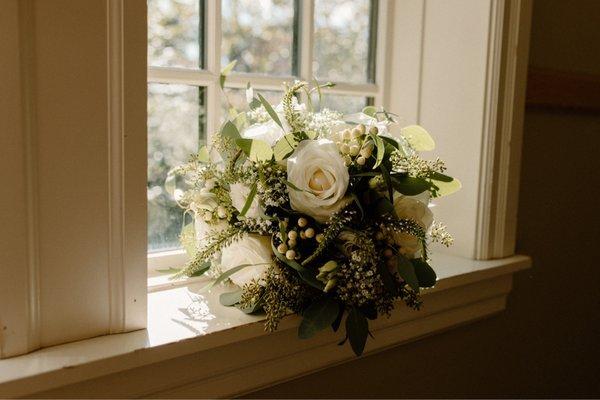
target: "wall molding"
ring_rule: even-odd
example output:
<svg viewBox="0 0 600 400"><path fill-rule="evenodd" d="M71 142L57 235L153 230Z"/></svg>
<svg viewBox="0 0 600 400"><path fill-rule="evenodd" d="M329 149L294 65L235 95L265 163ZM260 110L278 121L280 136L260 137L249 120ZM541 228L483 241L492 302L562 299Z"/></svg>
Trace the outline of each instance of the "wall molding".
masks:
<svg viewBox="0 0 600 400"><path fill-rule="evenodd" d="M124 226L125 221L124 212L124 144L123 140L124 132L124 93L123 16L123 0L107 0L107 64L108 104L107 108L108 128L108 187L109 196L108 200L109 208L108 240L109 246L108 274L109 288L109 333L119 333L125 330L125 306L124 239L125 235Z"/></svg>
<svg viewBox="0 0 600 400"><path fill-rule="evenodd" d="M38 168L37 157L38 151L37 140L35 94L35 17L32 0L20 0L18 4L20 57L22 119L22 131L25 148L25 160L27 224L27 264L28 286L28 352L40 348L41 336L40 305L40 289L39 228L38 223L39 217Z"/></svg>

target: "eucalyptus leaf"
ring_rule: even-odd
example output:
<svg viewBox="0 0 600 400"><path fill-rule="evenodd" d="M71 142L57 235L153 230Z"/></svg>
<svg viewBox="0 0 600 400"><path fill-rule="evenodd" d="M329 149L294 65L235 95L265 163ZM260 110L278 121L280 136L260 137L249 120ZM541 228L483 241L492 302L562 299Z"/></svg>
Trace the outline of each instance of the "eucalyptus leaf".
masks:
<svg viewBox="0 0 600 400"><path fill-rule="evenodd" d="M363 353L368 334L368 320L358 309L354 308L350 310L346 319L346 332L352 348L355 354L359 356Z"/></svg>
<svg viewBox="0 0 600 400"><path fill-rule="evenodd" d="M302 320L298 329L298 338L305 339L312 337L319 331L325 329L335 322L339 312L339 307L336 301L329 297L325 296L315 301L304 311Z"/></svg>
<svg viewBox="0 0 600 400"><path fill-rule="evenodd" d="M454 178L451 177L447 175L437 172L432 172L429 174L429 178L437 181L444 182L448 183L453 181Z"/></svg>
<svg viewBox="0 0 600 400"><path fill-rule="evenodd" d="M377 108L374 106L367 106L363 108L362 113L374 118L376 118L375 117L377 113Z"/></svg>
<svg viewBox="0 0 600 400"><path fill-rule="evenodd" d="M408 259L398 253L396 256L397 266L397 270L400 276L411 288L417 292L419 292L419 281L416 275L414 266Z"/></svg>
<svg viewBox="0 0 600 400"><path fill-rule="evenodd" d="M421 287L432 287L436 284L437 276L433 269L427 262L420 258L416 259L412 259L411 262L413 264L416 276Z"/></svg>
<svg viewBox="0 0 600 400"><path fill-rule="evenodd" d="M237 145L248 157L251 161L260 162L268 161L272 159L273 155L273 151L267 142L257 139L252 139L240 138L235 141Z"/></svg>
<svg viewBox="0 0 600 400"><path fill-rule="evenodd" d="M226 121L222 127L221 131L221 135L224 137L229 138L233 140L236 140L241 138L241 136L238 129L236 125L230 121Z"/></svg>
<svg viewBox="0 0 600 400"><path fill-rule="evenodd" d="M274 110L269 102L259 93L258 92L258 97L268 114L270 115L274 122L276 122L283 130L283 126L277 114Z"/></svg>
<svg viewBox="0 0 600 400"><path fill-rule="evenodd" d="M418 125L411 125L401 129L401 135L406 138L406 139L413 148L418 151L431 151L435 149L435 143L433 139L426 130L422 127Z"/></svg>
<svg viewBox="0 0 600 400"><path fill-rule="evenodd" d="M298 141L293 134L287 134L278 141L273 148L274 157L276 161L280 161L285 159L290 156L298 145Z"/></svg>
<svg viewBox="0 0 600 400"><path fill-rule="evenodd" d="M342 319L344 314L344 309L343 305L339 304L338 303L338 308L339 308L337 317L336 318L331 325L333 331L336 332L337 332L341 324Z"/></svg>
<svg viewBox="0 0 600 400"><path fill-rule="evenodd" d="M449 195L454 193L461 189L462 185L458 179L454 178L451 182L434 181L434 183L438 188L437 192L436 197L441 197Z"/></svg>
<svg viewBox="0 0 600 400"><path fill-rule="evenodd" d="M199 150L197 156L198 161L202 162L203 163L209 163L210 161L210 155L207 146L202 146Z"/></svg>
<svg viewBox="0 0 600 400"><path fill-rule="evenodd" d="M232 306L240 302L243 291L244 290L240 289L232 292L224 293L223 293L219 296L219 300L222 305L227 306Z"/></svg>

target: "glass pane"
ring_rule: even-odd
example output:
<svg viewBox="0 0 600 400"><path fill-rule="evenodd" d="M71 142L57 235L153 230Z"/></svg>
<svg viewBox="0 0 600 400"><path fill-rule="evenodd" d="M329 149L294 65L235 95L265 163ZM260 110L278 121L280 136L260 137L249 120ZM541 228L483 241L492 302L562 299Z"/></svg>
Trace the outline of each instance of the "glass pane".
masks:
<svg viewBox="0 0 600 400"><path fill-rule="evenodd" d="M173 198L165 189L164 185L167 174L170 169L186 161L192 153L197 152L199 145L205 143L205 88L187 85L161 84L152 83L148 85L148 180L147 184L148 206L148 241L149 251L165 250L180 247L178 239L182 226L183 218L183 210L179 208Z"/></svg>
<svg viewBox="0 0 600 400"><path fill-rule="evenodd" d="M293 75L295 68L295 25L296 27L294 4L294 0L222 0L222 50L221 63L223 67L232 61L238 60L234 70L240 72L276 75Z"/></svg>
<svg viewBox="0 0 600 400"><path fill-rule="evenodd" d="M374 81L374 58L374 46L370 46L371 16L372 3L376 4L375 0L315 0L315 20L313 70L316 77L321 80L332 80L330 81L361 83Z"/></svg>
<svg viewBox="0 0 600 400"><path fill-rule="evenodd" d="M203 67L203 29L199 29L203 24L203 0L148 0L148 63L152 66L170 66L194 68Z"/></svg>
<svg viewBox="0 0 600 400"><path fill-rule="evenodd" d="M233 107L237 112L248 111L249 107L246 97L246 89L229 88L225 88L225 94L221 98L221 122L224 122L228 117L229 109ZM283 91L261 90L254 89L255 97L258 92L271 104L275 107L279 104L283 95Z"/></svg>
<svg viewBox="0 0 600 400"><path fill-rule="evenodd" d="M373 99L368 97L360 96L341 95L327 94L323 94L320 105L320 109L327 108L346 114L356 113L361 111L366 106L372 103ZM319 108L319 101L317 96L313 96L312 99L315 108Z"/></svg>

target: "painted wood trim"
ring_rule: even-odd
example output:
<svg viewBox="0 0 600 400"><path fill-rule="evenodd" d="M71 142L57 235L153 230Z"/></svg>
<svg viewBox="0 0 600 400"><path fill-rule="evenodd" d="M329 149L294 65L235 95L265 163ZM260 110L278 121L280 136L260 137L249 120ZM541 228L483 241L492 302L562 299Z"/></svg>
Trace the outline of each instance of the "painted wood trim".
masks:
<svg viewBox="0 0 600 400"><path fill-rule="evenodd" d="M561 109L581 111L600 111L600 74L589 74L570 71L562 71L531 67L528 69L528 77L526 103L527 107L536 108L544 108Z"/></svg>

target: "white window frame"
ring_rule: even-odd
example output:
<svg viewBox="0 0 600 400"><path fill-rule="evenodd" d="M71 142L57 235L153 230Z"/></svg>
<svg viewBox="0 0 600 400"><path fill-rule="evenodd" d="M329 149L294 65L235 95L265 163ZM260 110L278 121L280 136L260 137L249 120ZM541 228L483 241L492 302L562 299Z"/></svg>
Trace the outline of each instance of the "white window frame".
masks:
<svg viewBox="0 0 600 400"><path fill-rule="evenodd" d="M221 68L221 29L222 17L220 0L205 1L204 20L205 44L205 69L191 68L148 66L148 83L183 84L204 87L206 91L206 125L207 139L219 129L221 114L221 97L223 96L219 83ZM278 76L248 73L231 72L225 83L225 88L245 89L248 82L257 90L282 90L282 83L297 80L313 81L314 15L315 0L299 0L298 15L298 76ZM375 82L359 84L344 82L335 82L335 87L322 89L324 94L359 96L373 99L373 105L387 107L387 82L388 31L389 5L391 0L373 0L378 2L376 9L377 15L375 59ZM187 261L187 256L183 249L148 253L148 267L150 271L172 267L179 267Z"/></svg>

